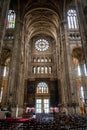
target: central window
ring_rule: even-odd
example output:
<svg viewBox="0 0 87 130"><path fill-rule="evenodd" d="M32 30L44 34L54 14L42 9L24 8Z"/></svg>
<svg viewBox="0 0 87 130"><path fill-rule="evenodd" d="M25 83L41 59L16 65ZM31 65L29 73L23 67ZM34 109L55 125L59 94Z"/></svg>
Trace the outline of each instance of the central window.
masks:
<svg viewBox="0 0 87 130"><path fill-rule="evenodd" d="M37 93L48 93L48 87L46 83L44 82L40 82L37 87Z"/></svg>
<svg viewBox="0 0 87 130"><path fill-rule="evenodd" d="M45 82L42 82L38 83L36 90L36 113L43 113L41 112L49 113L49 95L48 86Z"/></svg>
<svg viewBox="0 0 87 130"><path fill-rule="evenodd" d="M40 39L36 41L35 46L37 50L41 51L45 51L49 48L49 44L47 40L43 39Z"/></svg>

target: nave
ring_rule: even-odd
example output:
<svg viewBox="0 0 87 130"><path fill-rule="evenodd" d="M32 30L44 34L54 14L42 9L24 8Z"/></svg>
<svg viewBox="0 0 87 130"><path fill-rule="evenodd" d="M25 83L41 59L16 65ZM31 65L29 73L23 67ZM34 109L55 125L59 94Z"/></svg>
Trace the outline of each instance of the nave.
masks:
<svg viewBox="0 0 87 130"><path fill-rule="evenodd" d="M87 115L70 114L67 115L59 113L54 113L56 114L52 113L49 114L43 113L39 114L36 114L36 118L29 118L23 117L25 118L12 118L0 119L0 130L87 130Z"/></svg>
<svg viewBox="0 0 87 130"><path fill-rule="evenodd" d="M87 67L87 0L0 0L0 130L60 130L64 129L71 130L87 130ZM28 115L28 112L24 117L24 110L28 110L27 112L31 110L37 114L32 117ZM11 116L5 118L3 113L7 111L11 112ZM65 108L66 114L58 112L61 107ZM53 110L55 110L55 114L53 114Z"/></svg>

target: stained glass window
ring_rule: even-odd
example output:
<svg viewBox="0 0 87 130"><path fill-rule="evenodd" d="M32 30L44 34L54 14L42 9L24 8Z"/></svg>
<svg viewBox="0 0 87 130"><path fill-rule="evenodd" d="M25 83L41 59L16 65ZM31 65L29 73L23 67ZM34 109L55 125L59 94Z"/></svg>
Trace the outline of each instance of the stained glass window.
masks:
<svg viewBox="0 0 87 130"><path fill-rule="evenodd" d="M78 22L76 10L71 10L73 9L69 10L68 10L67 14L69 15L67 17L68 21L68 28L71 29L78 29Z"/></svg>
<svg viewBox="0 0 87 130"><path fill-rule="evenodd" d="M37 93L48 93L48 87L46 83L44 82L40 82L37 87Z"/></svg>
<svg viewBox="0 0 87 130"><path fill-rule="evenodd" d="M7 19L6 24L6 28L15 28L15 20L16 16L14 10L9 10Z"/></svg>
<svg viewBox="0 0 87 130"><path fill-rule="evenodd" d="M49 44L47 40L43 39L40 39L36 41L35 44L36 49L40 51L45 51L49 48Z"/></svg>

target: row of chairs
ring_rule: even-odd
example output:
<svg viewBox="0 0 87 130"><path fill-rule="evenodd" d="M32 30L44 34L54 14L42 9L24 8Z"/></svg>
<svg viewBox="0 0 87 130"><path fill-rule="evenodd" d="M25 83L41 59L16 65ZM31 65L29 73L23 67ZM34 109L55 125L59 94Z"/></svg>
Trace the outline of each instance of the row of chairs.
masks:
<svg viewBox="0 0 87 130"><path fill-rule="evenodd" d="M87 115L71 115L73 114L69 115L61 114L56 113L54 118L54 115L44 114L38 114L36 115L36 119L31 119L33 120L23 123L7 122L0 122L0 130L87 130Z"/></svg>

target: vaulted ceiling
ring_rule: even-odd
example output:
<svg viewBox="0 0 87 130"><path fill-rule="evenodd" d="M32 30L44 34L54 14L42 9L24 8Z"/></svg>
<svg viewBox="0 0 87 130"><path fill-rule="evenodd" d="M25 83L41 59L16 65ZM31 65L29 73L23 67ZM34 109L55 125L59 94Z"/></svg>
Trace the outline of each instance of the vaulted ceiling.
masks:
<svg viewBox="0 0 87 130"><path fill-rule="evenodd" d="M15 8L16 10L19 9L20 9L22 15L26 14L28 11L33 9L40 8L48 8L53 10L57 13L58 13L60 17L61 17L64 10L66 9L67 5L68 5L74 1L75 0L71 1L73 0L11 0L10 8L11 6L11 8Z"/></svg>
<svg viewBox="0 0 87 130"><path fill-rule="evenodd" d="M58 31L59 26L61 21L64 20L64 14L68 4L72 2L72 0L12 0L11 3L11 8L15 8L18 14L18 11L21 19L24 23L26 28L27 34L29 34L30 39L31 38L37 35L44 34L44 35L48 35L56 39L56 38Z"/></svg>

